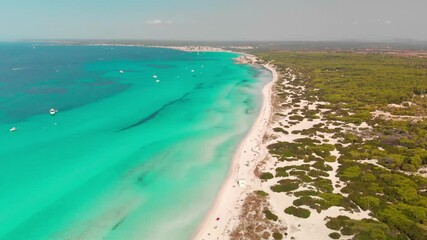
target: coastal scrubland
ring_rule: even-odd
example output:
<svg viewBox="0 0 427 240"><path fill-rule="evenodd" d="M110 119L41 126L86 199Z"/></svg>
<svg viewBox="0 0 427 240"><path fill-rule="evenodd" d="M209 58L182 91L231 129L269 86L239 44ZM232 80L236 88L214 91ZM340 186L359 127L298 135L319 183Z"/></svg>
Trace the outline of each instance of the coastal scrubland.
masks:
<svg viewBox="0 0 427 240"><path fill-rule="evenodd" d="M427 239L427 180L426 176L427 152L427 58L365 53L335 52L298 52L270 51L257 54L263 62L269 62L275 65L281 77L274 87L273 105L274 109L270 132L265 135L265 142L270 156L255 169L257 174L268 188L257 191L251 198L261 198L292 199L291 204L280 210L266 204L259 216L276 223L287 219L279 219L282 214L309 220L315 214L326 213L323 223L329 231L326 235L333 239L413 239L418 240ZM286 230L280 233L293 239L289 226L284 226ZM367 213L367 217L352 218L354 213ZM330 209L340 209L340 214L328 214ZM275 224L275 232L279 229Z"/></svg>

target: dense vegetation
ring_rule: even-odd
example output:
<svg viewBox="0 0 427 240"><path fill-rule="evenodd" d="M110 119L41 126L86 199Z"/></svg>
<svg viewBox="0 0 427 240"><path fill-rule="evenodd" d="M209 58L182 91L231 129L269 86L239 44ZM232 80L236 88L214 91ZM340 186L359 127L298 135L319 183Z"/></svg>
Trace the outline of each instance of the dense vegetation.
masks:
<svg viewBox="0 0 427 240"><path fill-rule="evenodd" d="M286 98L287 93L278 91L277 96L282 107L299 106L302 100L326 102L322 105L322 116L337 127L331 128L323 124L316 125L312 128L292 133L307 136L292 142L277 142L268 147L270 153L281 161L292 161L303 160L305 164L297 166L277 167L274 173L264 173L263 178L275 182L271 187L272 191L290 193L297 197L292 206L287 207L285 213L308 219L310 213L305 207L311 208L319 212L334 206L340 206L350 211L369 210L374 219L354 220L344 216L329 219L327 227L338 232L331 233L330 237L337 240L342 235L352 236L357 239L427 239L427 179L415 173L427 164L427 96L427 59L415 57L401 57L377 54L284 52L258 53L264 61L272 61L282 73L288 68L299 74L292 84L296 86L304 86L306 90L286 104L280 101ZM279 133L288 134L287 127L305 119L313 120L319 117L320 110L305 109L292 111L287 124L273 130ZM334 185L328 178L331 167L327 164L336 161L340 164L336 172L343 185ZM332 134L333 138L340 139L336 145L318 140L325 134ZM390 119L375 117L371 113L377 110L387 112L396 117ZM365 122L370 127L360 131L349 131L349 123L358 125ZM332 150L337 150L341 155L337 158L331 155ZM332 193L334 188L340 188L340 194ZM299 190L303 185L307 190ZM395 108L391 104L401 105ZM398 115L408 115L403 118Z"/></svg>
<svg viewBox="0 0 427 240"><path fill-rule="evenodd" d="M396 57L392 56L375 54L337 53L301 53L279 52L271 52L266 54L260 54L263 60L267 61L274 60L275 65L281 64L303 74L306 79L306 86L312 89L317 88L321 90L315 94L331 104L350 104L355 107L365 107L369 105L377 106L392 103L402 103L400 102L411 100L415 93L417 95L427 93L427 61L423 58Z"/></svg>

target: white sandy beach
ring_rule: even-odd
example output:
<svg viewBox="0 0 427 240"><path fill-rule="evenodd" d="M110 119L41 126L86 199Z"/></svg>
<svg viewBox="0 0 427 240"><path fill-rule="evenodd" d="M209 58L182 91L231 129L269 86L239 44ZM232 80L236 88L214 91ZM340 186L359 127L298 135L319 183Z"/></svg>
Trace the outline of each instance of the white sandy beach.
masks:
<svg viewBox="0 0 427 240"><path fill-rule="evenodd" d="M214 203L193 238L198 240L219 239L228 239L229 234L238 221L239 212L247 193L259 188L260 184L260 179L255 176L254 170L257 165L266 155L265 149L261 148L262 140L270 120L272 108L271 100L272 92L272 87L278 78L278 73L272 65L267 64L262 65L273 73L273 77L272 81L265 85L263 89L263 94L264 98L260 113L250 131L240 144L234 155L228 177L225 181Z"/></svg>
<svg viewBox="0 0 427 240"><path fill-rule="evenodd" d="M210 210L194 236L194 240L214 240L231 239L230 234L243 220L239 218L245 200L248 195L256 190L261 190L269 194L267 203L272 212L278 216L279 221L275 223L283 230L284 239L311 240L315 235L317 239L330 239L329 235L332 231L325 226L327 217L335 217L342 215L357 219L371 218L368 211L362 211L350 212L341 207L332 207L319 213L313 209L309 209L311 216L305 219L286 214L283 209L293 205L296 196L274 192L270 189L276 178L264 181L255 175L255 171L258 167L260 172L270 172L279 167L304 165L303 160L281 162L267 153L267 146L276 142L292 142L297 139L306 137L298 133L292 132L311 128L316 124L323 123L328 128L332 129L336 127L331 123L324 120L320 112L320 119L309 120L305 119L286 129L289 133L285 134L274 132L272 129L290 121L290 112L294 110L302 110L303 108L325 110L318 107L324 102L311 102L302 100L300 105L281 109L274 109L281 113L281 117L272 117L273 105L272 101L274 85L279 78L277 70L270 64L262 65L273 73L273 80L264 87L263 92L264 97L262 108L258 117L248 134L241 143L234 156L229 174ZM286 103L292 103L292 96L299 96L305 89L301 86L294 87L288 83L297 78L290 68L284 73L285 80L281 83L289 88ZM341 182L337 176L338 162L325 163L334 169L328 173L334 187L334 193L339 193L345 183ZM351 124L340 126L347 131L354 131L358 132L368 126L364 123L359 126ZM313 136L314 139L336 144L338 140L333 138L331 134L323 134L323 137ZM335 150L330 153L339 158L339 152ZM299 190L308 190L306 186ZM337 187L339 183L342 187ZM265 135L269 137L264 139Z"/></svg>

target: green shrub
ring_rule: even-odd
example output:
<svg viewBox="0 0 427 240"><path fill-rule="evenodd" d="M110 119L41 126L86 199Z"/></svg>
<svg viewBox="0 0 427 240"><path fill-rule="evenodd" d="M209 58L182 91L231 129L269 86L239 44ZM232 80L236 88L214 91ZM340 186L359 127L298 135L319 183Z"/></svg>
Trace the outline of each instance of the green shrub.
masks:
<svg viewBox="0 0 427 240"><path fill-rule="evenodd" d="M328 173L324 171L314 170L310 170L308 173L309 176L314 177L318 177L322 176L324 177L328 177L329 175Z"/></svg>
<svg viewBox="0 0 427 240"><path fill-rule="evenodd" d="M344 171L340 176L340 177L348 179L351 179L359 177L361 173L361 170L359 166L353 166L344 170Z"/></svg>
<svg viewBox="0 0 427 240"><path fill-rule="evenodd" d="M266 218L273 221L277 221L278 220L278 216L274 214L269 210L267 209L266 208L263 212Z"/></svg>
<svg viewBox="0 0 427 240"><path fill-rule="evenodd" d="M301 182L299 180L283 179L279 181L278 180L278 184L272 186L271 189L272 191L277 192L287 192L295 190L299 188Z"/></svg>
<svg viewBox="0 0 427 240"><path fill-rule="evenodd" d="M311 166L313 167L320 170L327 171L331 171L334 169L330 166L323 163L325 162L319 161L318 161Z"/></svg>
<svg viewBox="0 0 427 240"><path fill-rule="evenodd" d="M255 193L255 194L260 197L267 197L269 194L261 190L257 190L253 192Z"/></svg>
<svg viewBox="0 0 427 240"><path fill-rule="evenodd" d="M337 232L332 232L334 233L330 233L329 236L330 238L334 239L338 239L342 236Z"/></svg>
<svg viewBox="0 0 427 240"><path fill-rule="evenodd" d="M282 240L283 239L283 235L282 234L278 232L274 232L272 236L273 236L274 240Z"/></svg>
<svg viewBox="0 0 427 240"><path fill-rule="evenodd" d="M343 197L342 195L333 193L320 193L319 196L320 197L324 199L329 205L334 206L340 206L342 205Z"/></svg>
<svg viewBox="0 0 427 240"><path fill-rule="evenodd" d="M317 196L318 194L318 192L311 190L304 190L302 191L294 192L294 196L298 197L307 196Z"/></svg>
<svg viewBox="0 0 427 240"><path fill-rule="evenodd" d="M273 131L278 132L280 132L285 134L289 134L287 131L280 127L275 127L277 128L273 128Z"/></svg>
<svg viewBox="0 0 427 240"><path fill-rule="evenodd" d="M261 179L266 180L274 178L273 174L268 172L265 172L261 173L260 177Z"/></svg>
<svg viewBox="0 0 427 240"><path fill-rule="evenodd" d="M380 204L380 199L376 198L377 197L368 196L364 196L357 199L356 202L363 210L366 210L374 208L379 206Z"/></svg>
<svg viewBox="0 0 427 240"><path fill-rule="evenodd" d="M290 206L284 210L286 214L293 215L300 218L308 218L310 215L310 211L306 209L298 207Z"/></svg>
<svg viewBox="0 0 427 240"><path fill-rule="evenodd" d="M314 180L313 186L314 186L319 190L323 191L324 192L332 192L334 188L333 189L332 182L332 181L328 179L322 178L319 177Z"/></svg>
<svg viewBox="0 0 427 240"><path fill-rule="evenodd" d="M293 115L288 118L291 120L302 121L304 118L305 117L297 115Z"/></svg>
<svg viewBox="0 0 427 240"><path fill-rule="evenodd" d="M364 182L375 182L376 180L375 174L374 176L372 173L368 173L366 174L365 174L361 176L361 180Z"/></svg>
<svg viewBox="0 0 427 240"><path fill-rule="evenodd" d="M337 158L336 157L331 155L332 156L328 156L323 159L327 162L335 162Z"/></svg>
<svg viewBox="0 0 427 240"><path fill-rule="evenodd" d="M276 173L275 177L287 177L290 175L285 171L287 170L282 170L282 168L277 168L276 171Z"/></svg>
<svg viewBox="0 0 427 240"><path fill-rule="evenodd" d="M339 216L335 218L329 218L326 224L328 228L333 230L340 231L342 235L350 236L355 234L354 239L370 239L375 240L402 239L406 238L399 238L396 233L390 230L388 226L384 224L371 219L353 220L346 216Z"/></svg>
<svg viewBox="0 0 427 240"><path fill-rule="evenodd" d="M313 198L309 196L303 196L298 199L294 200L293 203L296 206L300 206L304 205L316 210L319 212L321 212L321 210L325 210L329 208L330 206L327 202L322 199Z"/></svg>
<svg viewBox="0 0 427 240"><path fill-rule="evenodd" d="M330 229L338 231L342 228L346 221L350 220L350 218L346 216L339 216L335 218L330 218L328 222L327 221L326 226Z"/></svg>

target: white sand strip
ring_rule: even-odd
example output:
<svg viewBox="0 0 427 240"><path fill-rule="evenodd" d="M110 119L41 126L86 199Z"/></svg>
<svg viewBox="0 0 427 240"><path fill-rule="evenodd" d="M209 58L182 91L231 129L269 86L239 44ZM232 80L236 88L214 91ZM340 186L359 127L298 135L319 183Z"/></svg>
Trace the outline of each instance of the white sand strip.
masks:
<svg viewBox="0 0 427 240"><path fill-rule="evenodd" d="M271 99L272 95L272 87L278 79L278 74L272 65L265 64L264 67L272 72L273 76L272 81L265 85L263 89L263 104L259 115L250 131L240 144L233 157L232 164L229 174L208 213L195 234L193 238L197 240L224 239L228 239L231 231L238 222L238 216L240 212L241 206L247 194L260 187L260 180L254 175L254 170L257 165L266 155L265 149L261 147L263 136L267 129L270 120L272 109Z"/></svg>

